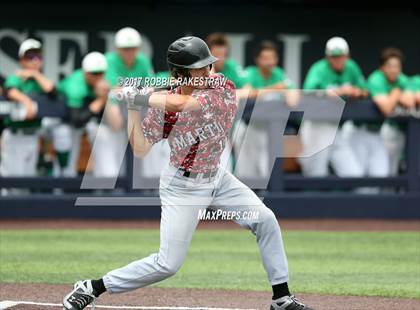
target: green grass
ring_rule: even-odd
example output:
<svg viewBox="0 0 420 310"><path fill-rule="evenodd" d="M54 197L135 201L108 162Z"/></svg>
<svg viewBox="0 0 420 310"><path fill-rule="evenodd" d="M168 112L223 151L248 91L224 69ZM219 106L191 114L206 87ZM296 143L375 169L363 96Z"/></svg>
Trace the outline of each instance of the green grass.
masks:
<svg viewBox="0 0 420 310"><path fill-rule="evenodd" d="M291 274L291 284L293 291L300 292L345 295L357 295L420 298L420 232L313 232L289 231L283 233ZM0 283L69 283L78 279L102 276L107 271L148 255L156 250L159 244L159 230L28 230L24 231L0 230ZM198 230L195 235L185 263L177 275L159 284L160 287L175 287L256 290L270 290L259 255L254 236L248 232L239 230Z"/></svg>

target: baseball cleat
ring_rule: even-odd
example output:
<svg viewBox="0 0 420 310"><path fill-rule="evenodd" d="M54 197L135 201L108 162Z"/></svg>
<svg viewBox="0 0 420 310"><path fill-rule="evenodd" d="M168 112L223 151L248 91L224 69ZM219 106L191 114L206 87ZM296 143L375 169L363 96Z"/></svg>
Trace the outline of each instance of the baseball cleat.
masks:
<svg viewBox="0 0 420 310"><path fill-rule="evenodd" d="M79 281L74 284L74 288L69 294L65 296L63 300L63 304L64 310L81 310L86 308L90 304L92 304L94 310L96 297L93 294L93 290L92 285L90 280L85 280L83 281Z"/></svg>
<svg viewBox="0 0 420 310"><path fill-rule="evenodd" d="M293 295L291 296L285 296L275 300L273 300L271 305L270 310L315 310L312 308L310 308L306 306L302 303Z"/></svg>

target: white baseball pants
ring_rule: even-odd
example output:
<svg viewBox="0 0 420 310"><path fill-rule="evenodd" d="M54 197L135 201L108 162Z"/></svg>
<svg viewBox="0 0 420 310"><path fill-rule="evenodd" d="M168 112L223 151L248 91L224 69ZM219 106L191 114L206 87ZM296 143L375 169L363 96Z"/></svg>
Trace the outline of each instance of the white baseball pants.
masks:
<svg viewBox="0 0 420 310"><path fill-rule="evenodd" d="M32 134L14 133L9 129L5 129L2 134L1 145L1 151L0 174L2 176L36 176L37 172L37 165L39 154L39 134L37 133Z"/></svg>
<svg viewBox="0 0 420 310"><path fill-rule="evenodd" d="M103 277L106 289L111 293L121 293L147 286L165 279L175 274L181 266L186 256L194 232L199 221L199 212L209 207L213 209L244 211L258 211L258 218L250 220L242 218L236 222L243 227L251 230L257 241L265 269L268 275L269 280L272 285L288 281L288 266L279 225L273 212L263 204L256 194L230 173L220 169L214 181L209 182L204 179L195 180L183 176L173 166L169 166L162 173L160 181L160 194L162 205L160 232L160 248L158 253L154 253L140 260L135 261L124 267L111 271Z"/></svg>
<svg viewBox="0 0 420 310"><path fill-rule="evenodd" d="M312 156L299 158L299 162L301 166L304 175L310 177L321 177L329 175L329 163L332 166L336 174L341 177L363 177L363 170L357 159L356 155L349 142L347 128L346 124L338 131L333 144L325 148L327 141L326 139L332 135L336 129L336 125L326 122L321 122L305 121L300 128L300 135L303 146L307 151L312 150L318 151Z"/></svg>

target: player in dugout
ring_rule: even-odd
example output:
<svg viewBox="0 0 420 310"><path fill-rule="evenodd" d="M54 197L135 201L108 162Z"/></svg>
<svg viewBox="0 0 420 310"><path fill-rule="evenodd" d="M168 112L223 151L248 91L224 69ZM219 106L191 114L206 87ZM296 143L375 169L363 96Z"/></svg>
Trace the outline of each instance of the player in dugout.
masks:
<svg viewBox="0 0 420 310"><path fill-rule="evenodd" d="M38 95L53 95L55 91L54 83L45 76L42 72L43 61L42 46L41 42L31 38L29 38L20 45L18 53L20 68L13 74L7 77L4 84L5 92L5 96L8 100L16 102L23 107L24 116L17 120L9 116L4 121L5 129L2 134L1 145L1 152L0 175L5 176L35 176L37 173L37 165L39 153L39 135L41 124L41 120L37 118L37 102L32 98L39 98Z"/></svg>

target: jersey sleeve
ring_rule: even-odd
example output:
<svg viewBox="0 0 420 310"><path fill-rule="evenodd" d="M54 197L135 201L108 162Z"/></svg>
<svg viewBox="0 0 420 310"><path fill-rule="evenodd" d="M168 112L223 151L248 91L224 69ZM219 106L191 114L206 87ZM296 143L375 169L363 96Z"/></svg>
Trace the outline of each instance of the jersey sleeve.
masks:
<svg viewBox="0 0 420 310"><path fill-rule="evenodd" d="M244 85L248 85L252 87L254 87L255 84L254 79L254 71L252 66L250 66L244 69Z"/></svg>
<svg viewBox="0 0 420 310"><path fill-rule="evenodd" d="M235 83L235 87L237 88L241 88L245 85L247 84L247 75L245 71L239 64L232 62L232 66L231 75L233 76L227 76Z"/></svg>
<svg viewBox="0 0 420 310"><path fill-rule="evenodd" d="M404 74L401 73L399 78L398 85L402 91L411 90L409 89L410 83L409 78Z"/></svg>
<svg viewBox="0 0 420 310"><path fill-rule="evenodd" d="M420 90L420 75L415 75L417 76L412 76L409 81L409 83L407 87L408 90L415 92L419 92Z"/></svg>
<svg viewBox="0 0 420 310"><path fill-rule="evenodd" d="M117 86L118 82L118 74L114 68L113 67L109 67L106 72L105 75L105 79L109 82L112 87Z"/></svg>
<svg viewBox="0 0 420 310"><path fill-rule="evenodd" d="M148 58L146 58L146 65L148 77L150 77L154 76L154 71L152 63L150 59Z"/></svg>
<svg viewBox="0 0 420 310"><path fill-rule="evenodd" d="M165 111L155 108L149 108L145 118L143 119L142 124L143 133L145 137L149 143L154 144L167 137L164 134L164 117Z"/></svg>
<svg viewBox="0 0 420 310"><path fill-rule="evenodd" d="M59 83L58 89L59 93L63 95L65 97L67 106L71 108L79 108L83 106L84 102L84 97L81 93L77 86L71 81L67 79L65 79Z"/></svg>
<svg viewBox="0 0 420 310"><path fill-rule="evenodd" d="M368 88L369 92L373 98L374 97L380 95L386 95L388 94L388 90L386 84L374 73L369 77L368 82Z"/></svg>
<svg viewBox="0 0 420 310"><path fill-rule="evenodd" d="M354 74L355 82L354 80L355 85L353 85L363 90L367 90L367 83L365 78L360 68L357 63L354 63Z"/></svg>
<svg viewBox="0 0 420 310"><path fill-rule="evenodd" d="M16 89L20 89L22 82L21 78L20 78L16 75L12 75L6 78L4 85L5 89L16 88Z"/></svg>
<svg viewBox="0 0 420 310"><path fill-rule="evenodd" d="M241 68L237 67L233 70L232 74L231 79L235 84L236 88L242 88L246 83L246 75Z"/></svg>
<svg viewBox="0 0 420 310"><path fill-rule="evenodd" d="M236 105L236 94L235 87L232 81L226 79L221 75L219 75L220 79L224 79L224 84L217 87L206 89L198 89L194 91L192 95L199 103L201 107L203 114L210 113L210 114L217 113L222 113L227 112L230 105Z"/></svg>
<svg viewBox="0 0 420 310"><path fill-rule="evenodd" d="M286 89L291 89L295 88L295 86L293 82L286 74L283 69L279 68L278 67L279 71L279 82L283 83L286 87Z"/></svg>
<svg viewBox="0 0 420 310"><path fill-rule="evenodd" d="M314 66L312 66L308 72L305 79L303 87L305 89L316 89L320 88L321 84L320 82L321 76L316 67Z"/></svg>
<svg viewBox="0 0 420 310"><path fill-rule="evenodd" d="M139 64L139 68L138 73L140 76L141 77L153 77L154 75L154 71L152 63L150 59L145 55L141 53L138 57Z"/></svg>

